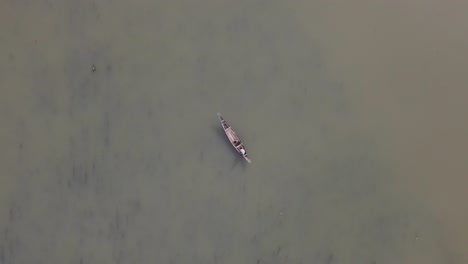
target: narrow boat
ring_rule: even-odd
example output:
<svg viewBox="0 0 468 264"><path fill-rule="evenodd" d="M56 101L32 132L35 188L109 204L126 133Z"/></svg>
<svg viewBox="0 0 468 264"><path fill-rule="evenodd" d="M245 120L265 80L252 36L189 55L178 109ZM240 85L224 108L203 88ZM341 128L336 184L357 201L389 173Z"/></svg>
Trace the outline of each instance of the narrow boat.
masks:
<svg viewBox="0 0 468 264"><path fill-rule="evenodd" d="M244 146L242 142L231 127L224 119L220 114L221 113L218 113L218 117L221 123L225 133L232 145L236 150L237 152L243 156L248 163L251 163L251 161L247 154L247 153Z"/></svg>

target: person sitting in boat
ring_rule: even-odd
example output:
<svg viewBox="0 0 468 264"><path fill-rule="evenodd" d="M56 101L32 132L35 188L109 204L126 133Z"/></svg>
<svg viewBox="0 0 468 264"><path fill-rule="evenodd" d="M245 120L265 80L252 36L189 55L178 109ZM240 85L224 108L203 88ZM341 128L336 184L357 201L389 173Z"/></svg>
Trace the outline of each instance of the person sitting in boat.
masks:
<svg viewBox="0 0 468 264"><path fill-rule="evenodd" d="M245 149L241 148L240 151L242 155L245 155L246 153Z"/></svg>

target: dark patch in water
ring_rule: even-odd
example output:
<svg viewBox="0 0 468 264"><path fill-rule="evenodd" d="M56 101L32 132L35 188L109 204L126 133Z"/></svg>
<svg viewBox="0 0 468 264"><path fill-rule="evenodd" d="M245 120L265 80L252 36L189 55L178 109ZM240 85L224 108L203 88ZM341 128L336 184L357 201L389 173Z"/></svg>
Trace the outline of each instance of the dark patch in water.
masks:
<svg viewBox="0 0 468 264"><path fill-rule="evenodd" d="M86 166L79 164L81 165L73 165L72 167L72 171L71 178L68 182L68 186L69 188L73 188L75 186L80 186L78 187L84 186L88 184L88 169Z"/></svg>
<svg viewBox="0 0 468 264"><path fill-rule="evenodd" d="M279 245L274 252L273 255L273 256L277 257L280 253L282 249L281 245L280 247Z"/></svg>

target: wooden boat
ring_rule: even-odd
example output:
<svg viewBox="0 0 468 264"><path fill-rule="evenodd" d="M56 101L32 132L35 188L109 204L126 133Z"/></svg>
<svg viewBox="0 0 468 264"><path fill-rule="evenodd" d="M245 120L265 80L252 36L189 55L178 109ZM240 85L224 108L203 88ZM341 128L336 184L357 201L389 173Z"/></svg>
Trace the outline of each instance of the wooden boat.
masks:
<svg viewBox="0 0 468 264"><path fill-rule="evenodd" d="M222 116L218 112L218 117L221 123L225 133L231 143L238 153L241 154L248 163L251 163L251 161L247 154L247 153L244 146L242 142L233 130L230 125L226 122Z"/></svg>

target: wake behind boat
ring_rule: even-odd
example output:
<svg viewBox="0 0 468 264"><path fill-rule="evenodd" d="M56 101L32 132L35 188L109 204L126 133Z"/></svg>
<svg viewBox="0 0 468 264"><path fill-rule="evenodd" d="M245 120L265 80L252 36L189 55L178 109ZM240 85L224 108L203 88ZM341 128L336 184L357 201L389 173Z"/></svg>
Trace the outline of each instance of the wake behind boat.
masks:
<svg viewBox="0 0 468 264"><path fill-rule="evenodd" d="M247 154L247 153L244 146L242 142L231 127L224 119L220 114L221 113L218 113L218 117L221 123L225 133L232 145L236 150L239 154L241 154L248 163L251 163L251 161Z"/></svg>

